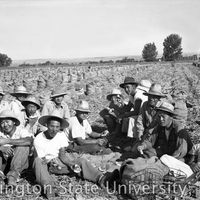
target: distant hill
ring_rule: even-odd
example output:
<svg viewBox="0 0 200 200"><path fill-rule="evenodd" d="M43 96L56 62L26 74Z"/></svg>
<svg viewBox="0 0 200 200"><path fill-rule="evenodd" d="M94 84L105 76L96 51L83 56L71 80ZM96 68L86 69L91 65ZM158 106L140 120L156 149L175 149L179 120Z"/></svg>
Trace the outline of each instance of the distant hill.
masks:
<svg viewBox="0 0 200 200"><path fill-rule="evenodd" d="M68 59L64 58L58 59L51 58L43 59L33 59L17 60L13 60L12 66L18 66L18 65L26 63L27 64L33 64L44 63L48 61L52 62L53 63L57 63L55 62L62 63L77 63L91 61L96 62L103 61L107 61L111 60L113 61L120 60L126 57L126 58L130 59L141 60L142 58L141 56L137 55L133 56L127 55L123 56L118 56L100 57L96 57L80 58L76 58ZM196 55L194 54L198 55L198 53L183 53L183 56L187 56ZM158 55L158 58L162 57L162 55Z"/></svg>
<svg viewBox="0 0 200 200"><path fill-rule="evenodd" d="M44 62L49 61L53 63L59 62L60 63L77 63L91 61L103 61L114 60L112 61L120 60L126 57L129 58L134 58L136 60L140 60L141 58L141 56L114 56L110 57L98 57L82 58L65 59L51 59L53 58L45 59L35 59L19 60L13 60L13 64L11 65L16 66L25 63L31 64L46 63Z"/></svg>

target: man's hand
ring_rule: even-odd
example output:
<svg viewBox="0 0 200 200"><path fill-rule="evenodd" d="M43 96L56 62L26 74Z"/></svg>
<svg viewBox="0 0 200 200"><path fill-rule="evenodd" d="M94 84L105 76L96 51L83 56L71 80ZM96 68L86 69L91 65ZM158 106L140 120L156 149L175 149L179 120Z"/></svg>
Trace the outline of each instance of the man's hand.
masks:
<svg viewBox="0 0 200 200"><path fill-rule="evenodd" d="M44 157L40 158L42 159L42 164L48 164L48 160Z"/></svg>
<svg viewBox="0 0 200 200"><path fill-rule="evenodd" d="M103 139L99 139L97 140L97 144L99 144L101 146L103 146L105 142L105 140Z"/></svg>
<svg viewBox="0 0 200 200"><path fill-rule="evenodd" d="M199 172L200 170L200 163L192 163L191 166L190 166L194 173L195 172Z"/></svg>
<svg viewBox="0 0 200 200"><path fill-rule="evenodd" d="M141 145L137 147L137 149L142 155L143 153L144 147L145 146Z"/></svg>
<svg viewBox="0 0 200 200"><path fill-rule="evenodd" d="M14 150L11 146L2 146L1 145L0 150L4 155L8 155L9 157L12 156L13 156Z"/></svg>

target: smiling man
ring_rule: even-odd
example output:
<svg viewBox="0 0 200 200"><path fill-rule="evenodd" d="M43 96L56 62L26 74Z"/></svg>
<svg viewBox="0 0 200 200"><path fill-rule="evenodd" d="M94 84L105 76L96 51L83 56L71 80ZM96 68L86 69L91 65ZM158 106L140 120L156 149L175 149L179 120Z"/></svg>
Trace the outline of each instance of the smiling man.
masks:
<svg viewBox="0 0 200 200"><path fill-rule="evenodd" d="M8 185L12 185L16 186L21 172L25 169L28 168L28 158L30 147L32 143L33 140L30 133L25 129L19 126L20 122L16 116L9 110L5 110L0 113L0 125L1 129L0 136L0 182L4 184L4 177L5 179L4 172L3 172L6 166L10 163L10 169L7 175L8 183Z"/></svg>
<svg viewBox="0 0 200 200"><path fill-rule="evenodd" d="M192 147L192 143L186 129L180 129L175 127L174 124L173 120L174 108L172 104L165 102L164 102L157 108L158 114L158 125L154 130L148 139L144 140L141 145L137 146L138 151L142 153L143 152L147 157L156 156L160 157L164 155L165 154L172 156L180 160L184 161L186 156L191 149Z"/></svg>
<svg viewBox="0 0 200 200"><path fill-rule="evenodd" d="M34 161L34 165L33 165L36 177L36 181L42 186L44 190L46 186L50 186L51 187L46 189L49 189L45 191L44 192L48 198L54 196L55 194L54 188L55 184L53 177L49 174L49 167L59 162L59 165L62 165L61 161L58 159L59 149L63 147L67 147L68 145L68 139L65 134L61 129L64 129L68 127L68 122L62 118L58 116L54 115L46 115L39 118L39 123L42 125L47 127L47 130L38 134L34 140L34 145L36 153Z"/></svg>

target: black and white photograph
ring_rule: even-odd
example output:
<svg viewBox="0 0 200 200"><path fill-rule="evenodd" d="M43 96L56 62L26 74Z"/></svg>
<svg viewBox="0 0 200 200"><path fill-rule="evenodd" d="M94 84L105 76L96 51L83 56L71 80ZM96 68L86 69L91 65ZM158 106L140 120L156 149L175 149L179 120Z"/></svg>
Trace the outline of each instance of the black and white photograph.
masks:
<svg viewBox="0 0 200 200"><path fill-rule="evenodd" d="M200 39L200 0L0 0L0 200L42 200L47 199L54 200L200 200Z"/></svg>

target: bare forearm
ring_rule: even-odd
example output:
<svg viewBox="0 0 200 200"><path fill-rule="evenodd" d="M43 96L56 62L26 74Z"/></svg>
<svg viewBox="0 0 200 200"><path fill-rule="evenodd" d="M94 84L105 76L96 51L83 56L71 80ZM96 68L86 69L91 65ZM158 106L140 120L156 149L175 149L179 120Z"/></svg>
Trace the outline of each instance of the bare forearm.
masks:
<svg viewBox="0 0 200 200"><path fill-rule="evenodd" d="M75 141L76 143L80 145L93 144L97 144L98 141L94 139L88 140L85 139L85 140L81 138L77 138Z"/></svg>
<svg viewBox="0 0 200 200"><path fill-rule="evenodd" d="M16 146L30 146L32 143L33 139L30 137L26 137L28 138L14 139L9 139L9 140L7 144L13 145Z"/></svg>
<svg viewBox="0 0 200 200"><path fill-rule="evenodd" d="M88 135L92 138L100 138L101 136L102 135L96 132L92 132L92 133Z"/></svg>
<svg viewBox="0 0 200 200"><path fill-rule="evenodd" d="M5 138L1 138L0 141L0 146L3 145L8 144L9 140L10 139Z"/></svg>

